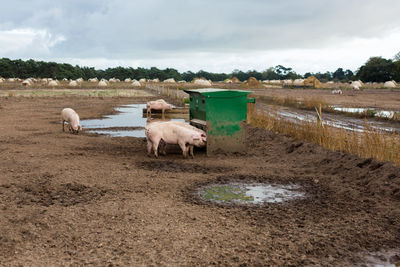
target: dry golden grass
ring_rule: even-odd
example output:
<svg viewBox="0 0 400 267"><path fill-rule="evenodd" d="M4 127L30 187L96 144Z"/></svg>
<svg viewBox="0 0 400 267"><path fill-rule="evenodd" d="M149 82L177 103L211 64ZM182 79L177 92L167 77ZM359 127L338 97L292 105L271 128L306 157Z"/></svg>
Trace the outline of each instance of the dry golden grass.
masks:
<svg viewBox="0 0 400 267"><path fill-rule="evenodd" d="M244 88L264 88L263 84L254 77L250 77L245 83L243 83L241 87Z"/></svg>
<svg viewBox="0 0 400 267"><path fill-rule="evenodd" d="M259 99L262 103L263 102L270 104L282 106L293 107L299 109L314 110L314 106L315 107L321 106L322 110L325 111L333 111L332 107L328 105L326 101L322 98L313 96L308 98L304 98L301 100L299 100L295 98L290 96L280 97L274 97L260 96Z"/></svg>
<svg viewBox="0 0 400 267"><path fill-rule="evenodd" d="M329 150L346 152L357 155L364 158L374 158L381 161L389 161L400 167L400 139L398 134L389 133L373 129L365 123L365 132L355 132L337 128L326 125L322 126L316 122L308 122L304 121L297 123L284 120L278 117L275 112L265 113L263 109L257 110L254 104L248 104L248 120L251 125L258 127L267 129L281 134L288 135L297 140L303 140L317 144Z"/></svg>

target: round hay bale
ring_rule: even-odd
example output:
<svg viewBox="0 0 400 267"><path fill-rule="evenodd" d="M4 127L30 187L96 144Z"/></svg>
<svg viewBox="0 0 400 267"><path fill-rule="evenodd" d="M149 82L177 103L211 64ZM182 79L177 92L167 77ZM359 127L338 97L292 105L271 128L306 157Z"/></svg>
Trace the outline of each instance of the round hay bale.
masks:
<svg viewBox="0 0 400 267"><path fill-rule="evenodd" d="M262 87L262 83L259 81L254 77L250 77L245 83L246 86L249 87Z"/></svg>
<svg viewBox="0 0 400 267"><path fill-rule="evenodd" d="M22 84L24 86L30 86L34 83L29 79L27 79L23 81Z"/></svg>
<svg viewBox="0 0 400 267"><path fill-rule="evenodd" d="M163 81L165 83L175 83L177 82L173 79L175 78L170 78Z"/></svg>
<svg viewBox="0 0 400 267"><path fill-rule="evenodd" d="M312 76L308 77L308 78L304 80L304 85L306 86L310 86L314 88L321 88L322 86L321 82L314 76Z"/></svg>
<svg viewBox="0 0 400 267"><path fill-rule="evenodd" d="M395 88L396 87L396 83L393 81L386 81L384 84L384 88Z"/></svg>
<svg viewBox="0 0 400 267"><path fill-rule="evenodd" d="M107 87L108 85L106 81L105 80L101 80L100 82L99 80L98 87Z"/></svg>
<svg viewBox="0 0 400 267"><path fill-rule="evenodd" d="M293 85L296 86L304 86L304 79L296 79L293 81Z"/></svg>
<svg viewBox="0 0 400 267"><path fill-rule="evenodd" d="M353 81L351 84L352 87L357 86L355 87L361 88L363 85L361 81Z"/></svg>
<svg viewBox="0 0 400 267"><path fill-rule="evenodd" d="M68 85L72 87L74 87L78 86L78 82L73 80L71 81L70 81Z"/></svg>
<svg viewBox="0 0 400 267"><path fill-rule="evenodd" d="M139 81L135 80L134 79L131 85L135 87L141 87L141 83Z"/></svg>
<svg viewBox="0 0 400 267"><path fill-rule="evenodd" d="M234 77L231 79L232 83L240 83L241 81L236 77Z"/></svg>
<svg viewBox="0 0 400 267"><path fill-rule="evenodd" d="M212 83L211 85L210 81L203 79L195 79L194 84L204 86L212 86Z"/></svg>
<svg viewBox="0 0 400 267"><path fill-rule="evenodd" d="M58 82L54 80L51 80L48 84L48 86L54 87L58 86Z"/></svg>

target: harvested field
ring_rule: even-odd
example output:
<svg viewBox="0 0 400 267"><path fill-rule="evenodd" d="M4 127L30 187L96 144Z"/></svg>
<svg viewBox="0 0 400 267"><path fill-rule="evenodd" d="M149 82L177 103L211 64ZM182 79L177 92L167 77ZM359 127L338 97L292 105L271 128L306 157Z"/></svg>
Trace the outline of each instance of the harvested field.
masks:
<svg viewBox="0 0 400 267"><path fill-rule="evenodd" d="M180 153L171 153L158 159L146 157L146 138L112 138L85 132L75 135L60 131L59 116L62 107L70 107L76 110L82 119L96 118L113 113L113 107L125 104L145 103L150 97L82 97L61 95L56 97L0 97L0 266L51 266L82 265L107 266L166 265L170 266L213 265L253 266L258 265L285 266L370 266L372 260L381 261L386 255L391 263L400 261L400 169L387 163L323 149L316 145L291 139L266 130L248 127L248 152L241 154L222 154L208 158L203 151L195 151L195 159L183 159ZM215 204L200 199L196 191L200 186L227 182L294 183L300 185L304 198L282 203L269 203L262 206L239 206Z"/></svg>
<svg viewBox="0 0 400 267"><path fill-rule="evenodd" d="M249 90L254 91L256 96L281 97L289 97L297 100L312 99L320 99L329 105L338 105L348 107L368 107L389 110L398 110L400 102L400 91L393 89L364 89L363 91L343 90L343 95L332 94L330 89L284 89L267 88L265 89L251 89Z"/></svg>

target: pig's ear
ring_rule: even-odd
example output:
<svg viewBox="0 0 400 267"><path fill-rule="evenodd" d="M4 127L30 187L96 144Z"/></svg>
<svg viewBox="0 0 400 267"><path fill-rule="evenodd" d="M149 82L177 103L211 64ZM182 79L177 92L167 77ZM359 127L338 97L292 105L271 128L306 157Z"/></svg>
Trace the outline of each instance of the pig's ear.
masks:
<svg viewBox="0 0 400 267"><path fill-rule="evenodd" d="M193 140L199 140L200 139L200 135L196 133L193 133L192 136Z"/></svg>

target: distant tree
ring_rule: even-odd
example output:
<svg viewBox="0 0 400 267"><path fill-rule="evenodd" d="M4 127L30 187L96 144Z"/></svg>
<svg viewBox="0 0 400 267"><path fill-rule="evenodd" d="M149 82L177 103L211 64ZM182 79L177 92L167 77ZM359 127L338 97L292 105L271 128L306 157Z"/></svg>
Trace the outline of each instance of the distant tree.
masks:
<svg viewBox="0 0 400 267"><path fill-rule="evenodd" d="M183 73L182 76L183 80L187 81L188 82L192 81L196 76L195 73L194 73L191 71L187 71Z"/></svg>
<svg viewBox="0 0 400 267"><path fill-rule="evenodd" d="M400 61L400 51L394 56L393 61L396 61L394 62L399 61Z"/></svg>
<svg viewBox="0 0 400 267"><path fill-rule="evenodd" d="M266 70L262 72L262 80L276 80L280 79L280 75L275 72L275 68L271 67Z"/></svg>
<svg viewBox="0 0 400 267"><path fill-rule="evenodd" d="M398 82L400 82L400 60L399 60L395 62L394 63L395 67L394 74L394 79Z"/></svg>
<svg viewBox="0 0 400 267"><path fill-rule="evenodd" d="M354 74L351 70L347 69L347 71L346 69L344 73L345 77L345 80L343 81L347 81L345 82L352 80L354 80L355 79Z"/></svg>
<svg viewBox="0 0 400 267"><path fill-rule="evenodd" d="M342 68L338 68L334 73L333 71L332 77L333 79L338 80L340 81L345 79L345 73Z"/></svg>
<svg viewBox="0 0 400 267"><path fill-rule="evenodd" d="M328 71L324 73L322 73L318 72L314 74L313 74L316 78L322 82L326 82L332 79L332 73Z"/></svg>
<svg viewBox="0 0 400 267"><path fill-rule="evenodd" d="M400 52L398 52L394 57L394 62L395 68L394 79L399 82L400 82Z"/></svg>
<svg viewBox="0 0 400 267"><path fill-rule="evenodd" d="M360 67L357 73L356 77L360 79L365 82L383 82L394 79L395 75L395 65L393 61L389 59L385 59L381 57L371 57L364 65Z"/></svg>

